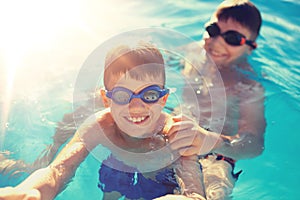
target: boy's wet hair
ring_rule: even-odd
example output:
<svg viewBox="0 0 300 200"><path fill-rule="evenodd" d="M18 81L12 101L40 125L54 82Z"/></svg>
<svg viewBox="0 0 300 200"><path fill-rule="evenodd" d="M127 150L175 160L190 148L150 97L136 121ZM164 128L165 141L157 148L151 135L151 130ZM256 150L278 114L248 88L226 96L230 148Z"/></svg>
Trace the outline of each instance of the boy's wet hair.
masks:
<svg viewBox="0 0 300 200"><path fill-rule="evenodd" d="M259 11L254 4L250 2L247 0L227 0L222 3L218 8L216 12L216 16L219 21L227 21L228 19L232 19L248 29L253 33L254 33L255 39L259 34L259 33L262 21L261 15Z"/></svg>
<svg viewBox="0 0 300 200"><path fill-rule="evenodd" d="M158 77L162 77L164 85L165 83L165 77L164 60L162 55L160 51L154 46L148 43L143 43L141 42L133 48L126 45L122 45L117 47L113 49L107 54L105 62L104 81L104 85L106 89L108 84L113 77L119 77L124 74L128 73L130 77L136 80L143 80L147 77L157 78Z"/></svg>

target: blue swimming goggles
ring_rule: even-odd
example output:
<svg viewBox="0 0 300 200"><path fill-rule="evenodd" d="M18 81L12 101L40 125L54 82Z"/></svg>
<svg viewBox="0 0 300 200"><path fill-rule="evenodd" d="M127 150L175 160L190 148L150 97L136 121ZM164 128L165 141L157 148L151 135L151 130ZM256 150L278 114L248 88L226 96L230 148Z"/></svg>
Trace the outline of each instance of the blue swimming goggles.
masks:
<svg viewBox="0 0 300 200"><path fill-rule="evenodd" d="M122 87L116 87L111 90L106 92L106 96L111 99L117 104L123 105L127 104L134 98L139 98L144 101L142 102L149 103L154 103L156 102L162 97L169 93L169 89L162 89L157 85L152 85L150 86L145 88L137 94L134 94L134 92L126 88Z"/></svg>
<svg viewBox="0 0 300 200"><path fill-rule="evenodd" d="M245 36L242 34L236 31L232 30L227 31L223 33L221 33L221 31L217 23L212 23L206 27L206 30L210 37L216 37L220 35L225 41L228 44L234 46L239 46L245 44L249 45L250 46L254 49L257 47L257 43L256 45L255 41L249 40L247 40Z"/></svg>

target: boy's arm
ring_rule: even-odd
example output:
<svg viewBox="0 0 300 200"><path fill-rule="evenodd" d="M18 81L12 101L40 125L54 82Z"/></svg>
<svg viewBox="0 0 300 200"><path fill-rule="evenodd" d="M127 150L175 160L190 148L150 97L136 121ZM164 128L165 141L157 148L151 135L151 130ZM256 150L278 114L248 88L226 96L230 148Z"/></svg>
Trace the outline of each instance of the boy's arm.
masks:
<svg viewBox="0 0 300 200"><path fill-rule="evenodd" d="M239 129L237 134L234 136L229 136L221 135L222 141L215 148L215 152L219 153L237 160L240 159L244 159L254 157L259 155L263 152L264 148L264 135L266 124L264 113L264 91L261 86L257 86L251 96L245 97L241 100L240 109Z"/></svg>
<svg viewBox="0 0 300 200"><path fill-rule="evenodd" d="M31 193L34 193L35 197L31 199L40 199L44 200L54 199L55 196L64 189L65 185L68 183L75 173L77 168L84 159L85 159L89 152L86 146L86 141L83 141L83 137L84 138L92 137L92 143L88 144L88 148L90 149L94 148L98 141L98 138L93 136L95 132L93 131L99 126L94 117L89 121L80 127L71 140L62 150L54 160L48 167L39 169L34 172L20 184L14 188L9 187L1 189L0 199L8 200L21 199L28 199L28 196L32 197Z"/></svg>
<svg viewBox="0 0 300 200"><path fill-rule="evenodd" d="M10 187L0 188L0 200L40 200L40 199L45 200L53 199L57 194L63 190L65 185L68 183L75 173L77 168L84 159L85 159L89 152L88 150L91 150L102 141L101 135L97 134L96 133L102 130L107 130L108 132L111 128L112 120L108 110L103 110L103 111L89 117L80 127L71 140L62 150L48 167L39 169L34 172L21 183L15 187ZM102 128L98 125L103 125Z"/></svg>
<svg viewBox="0 0 300 200"><path fill-rule="evenodd" d="M175 137L178 142L174 142L175 146L173 149L177 149L181 148L180 154L184 156L194 155L192 154L204 155L211 152L215 152L234 159L236 160L249 158L257 156L261 154L264 148L264 135L266 123L264 115L264 89L260 86L256 86L254 92L247 94L241 99L240 110L239 129L235 136L228 136L229 134L223 133L221 134L205 130L199 126L195 129L197 133L193 132L187 132L183 134L179 134L180 137ZM183 137L188 138L189 136L193 140L182 140Z"/></svg>
<svg viewBox="0 0 300 200"><path fill-rule="evenodd" d="M36 171L32 174L24 181L19 185L15 188L19 191L28 191L33 189L37 189L41 195L41 199L52 199L61 191L62 191L67 182L69 182L75 173L76 169L85 158L87 156L88 152L84 144L80 140L80 139L76 133L71 141L67 144L55 159L48 167L40 169Z"/></svg>

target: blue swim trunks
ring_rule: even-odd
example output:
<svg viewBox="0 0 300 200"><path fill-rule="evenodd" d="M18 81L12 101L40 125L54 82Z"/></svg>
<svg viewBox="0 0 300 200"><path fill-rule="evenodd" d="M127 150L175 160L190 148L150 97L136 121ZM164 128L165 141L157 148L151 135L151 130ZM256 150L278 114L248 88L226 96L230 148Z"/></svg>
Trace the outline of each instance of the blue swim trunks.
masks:
<svg viewBox="0 0 300 200"><path fill-rule="evenodd" d="M136 169L125 164L117 159L111 155L107 159L103 161L101 166L99 170L99 180L98 187L104 192L109 192L116 191L125 196L129 199L138 199L142 198L148 200L156 198L168 194L173 194L175 189L179 187L176 181L175 174L171 168L164 169L160 171L155 175L155 179L146 178ZM119 169L125 169L122 171L116 170L108 166L115 166L117 165Z"/></svg>

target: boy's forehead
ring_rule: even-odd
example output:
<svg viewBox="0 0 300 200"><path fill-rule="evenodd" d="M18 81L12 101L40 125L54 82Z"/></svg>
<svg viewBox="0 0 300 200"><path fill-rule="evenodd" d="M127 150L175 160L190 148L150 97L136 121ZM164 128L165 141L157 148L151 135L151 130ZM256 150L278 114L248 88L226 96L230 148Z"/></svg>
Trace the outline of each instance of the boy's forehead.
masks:
<svg viewBox="0 0 300 200"><path fill-rule="evenodd" d="M119 66L114 66L114 69L110 68L107 69L106 73L104 73L104 82L106 86L106 89L110 90L114 87L119 86L125 87L126 84L131 84L132 82L139 81L143 83L144 84L150 83L152 86L155 82L156 85L164 86L165 80L165 70L164 65L155 63L147 63L149 64L145 64L136 66L129 66L131 67L125 66L125 67L121 65Z"/></svg>
<svg viewBox="0 0 300 200"><path fill-rule="evenodd" d="M231 24L231 25L236 27L237 28L244 28L248 29L248 28L233 18L229 17L228 19L218 19L218 22L222 22L227 24Z"/></svg>
<svg viewBox="0 0 300 200"><path fill-rule="evenodd" d="M113 77L115 78L111 80L109 86L109 87L111 87L106 89L111 89L115 87L124 87L129 89L133 91L136 91L145 87L152 85L158 85L162 87L164 87L164 81L163 77L159 76L157 76L155 77L146 75L142 78L144 79L136 79L132 77L127 73L117 77Z"/></svg>
<svg viewBox="0 0 300 200"><path fill-rule="evenodd" d="M250 29L238 21L234 18L233 17L229 17L226 19L218 18L217 16L213 16L207 24L222 22L220 23L227 23L234 24L234 25L239 27L237 28L241 28Z"/></svg>

